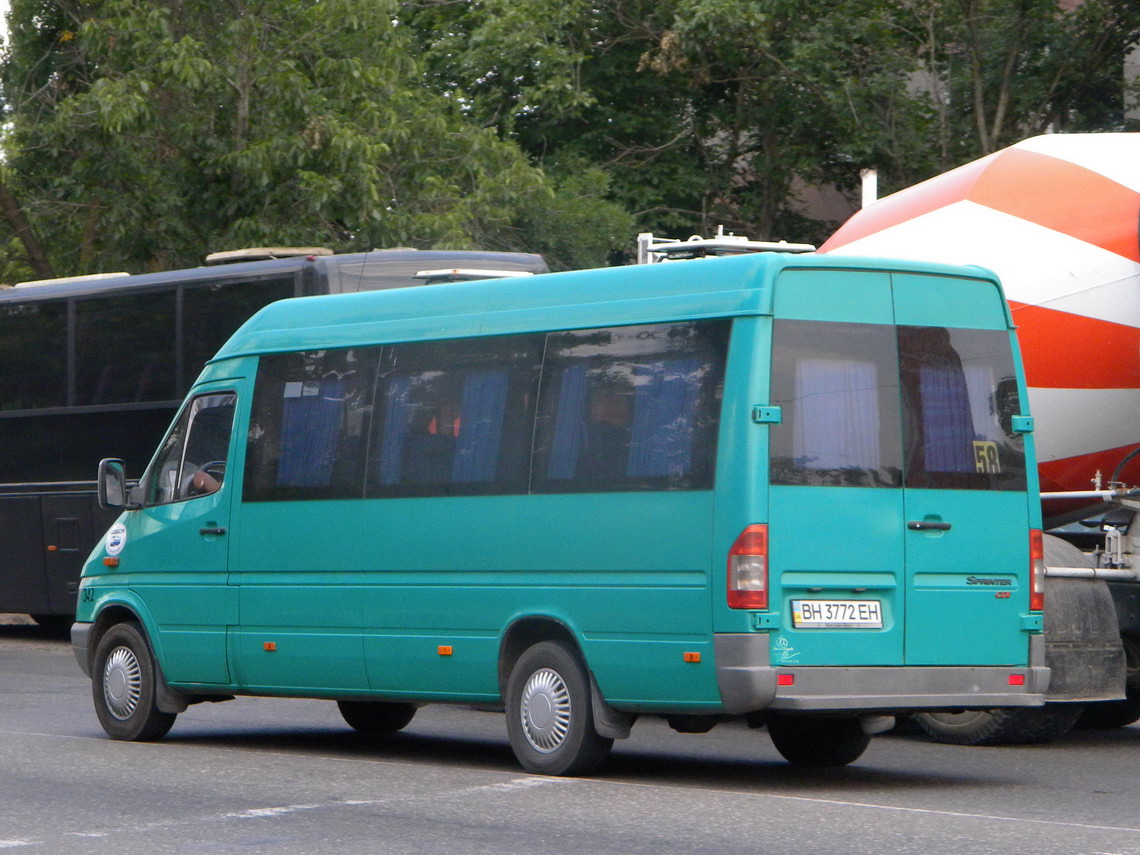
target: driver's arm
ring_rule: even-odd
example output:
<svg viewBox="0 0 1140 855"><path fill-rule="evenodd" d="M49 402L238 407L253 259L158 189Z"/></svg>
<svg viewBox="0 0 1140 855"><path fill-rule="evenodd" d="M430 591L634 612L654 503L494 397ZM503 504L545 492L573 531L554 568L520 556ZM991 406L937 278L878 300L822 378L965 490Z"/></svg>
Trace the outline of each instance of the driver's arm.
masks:
<svg viewBox="0 0 1140 855"><path fill-rule="evenodd" d="M220 486L220 482L203 469L199 469L193 476L191 481L193 492L200 495L215 492Z"/></svg>

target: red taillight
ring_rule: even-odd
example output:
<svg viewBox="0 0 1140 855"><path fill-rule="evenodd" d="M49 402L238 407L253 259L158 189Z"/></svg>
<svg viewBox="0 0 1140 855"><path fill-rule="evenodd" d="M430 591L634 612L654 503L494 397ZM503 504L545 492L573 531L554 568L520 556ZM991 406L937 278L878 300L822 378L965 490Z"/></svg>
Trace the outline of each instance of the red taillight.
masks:
<svg viewBox="0 0 1140 855"><path fill-rule="evenodd" d="M1042 611L1044 607L1045 560L1044 553L1043 534L1041 530L1030 530L1030 602L1029 606L1031 610Z"/></svg>
<svg viewBox="0 0 1140 855"><path fill-rule="evenodd" d="M738 537L729 552L727 564L727 604L731 609L768 609L768 532L766 524L749 525Z"/></svg>

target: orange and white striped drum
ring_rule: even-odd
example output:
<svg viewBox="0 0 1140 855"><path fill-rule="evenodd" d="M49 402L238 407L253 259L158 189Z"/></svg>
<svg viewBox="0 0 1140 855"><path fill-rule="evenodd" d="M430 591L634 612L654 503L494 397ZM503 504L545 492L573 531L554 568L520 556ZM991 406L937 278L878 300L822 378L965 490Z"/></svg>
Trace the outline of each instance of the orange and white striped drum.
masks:
<svg viewBox="0 0 1140 855"><path fill-rule="evenodd" d="M995 271L1002 280L1018 328L1033 414L1042 491L1089 490L1096 471L1107 477L1139 442L1140 406L1140 133L1049 134L1029 139L887 197L855 213L821 248L821 252L982 265ZM1127 483L1140 483L1140 455L1120 475ZM1065 508L1046 506L1047 518Z"/></svg>

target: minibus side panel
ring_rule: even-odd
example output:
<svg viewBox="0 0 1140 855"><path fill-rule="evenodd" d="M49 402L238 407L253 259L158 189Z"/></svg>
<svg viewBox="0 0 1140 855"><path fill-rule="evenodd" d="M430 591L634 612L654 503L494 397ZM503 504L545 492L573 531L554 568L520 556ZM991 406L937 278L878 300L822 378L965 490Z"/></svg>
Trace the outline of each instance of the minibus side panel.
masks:
<svg viewBox="0 0 1140 855"><path fill-rule="evenodd" d="M372 689L393 696L487 699L498 697L498 656L501 636L513 622L534 617L550 617L564 624L576 637L605 697L612 703L635 709L638 705L715 706L719 701L710 646L708 564L712 495L706 491L375 500L356 505L367 520L359 546L371 565L364 597L365 652ZM700 662L686 661L685 653L701 653Z"/></svg>
<svg viewBox="0 0 1140 855"><path fill-rule="evenodd" d="M769 316L735 318L727 362L719 439L715 494L714 548L711 556L712 594L710 605L716 633L747 633L754 630L748 611L726 609L726 584L727 556L732 544L747 526L767 521L769 515L767 481L769 424L756 422L753 417L753 407L769 402L770 361L772 322Z"/></svg>
<svg viewBox="0 0 1140 855"><path fill-rule="evenodd" d="M265 692L341 690L363 691L369 688L364 666L362 636L363 571L369 560L367 548L360 538L370 524L358 501L244 503L240 512L241 538L231 582L239 592L240 624L235 630L233 644L239 682L245 687Z"/></svg>

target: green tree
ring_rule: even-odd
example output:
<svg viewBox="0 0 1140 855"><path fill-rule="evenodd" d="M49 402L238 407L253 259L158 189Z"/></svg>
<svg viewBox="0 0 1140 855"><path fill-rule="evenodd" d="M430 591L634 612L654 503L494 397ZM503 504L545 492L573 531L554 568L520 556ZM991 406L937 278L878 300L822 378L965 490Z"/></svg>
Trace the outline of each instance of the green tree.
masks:
<svg viewBox="0 0 1140 855"><path fill-rule="evenodd" d="M1078 5L1047 0L897 0L896 25L903 29L921 68L918 90L928 97L936 118L931 141L938 147L938 169L946 169L1029 136L1049 132L1123 130L1127 94L1122 74L1126 51L1140 40L1140 5L1131 0L1086 0Z"/></svg>
<svg viewBox="0 0 1140 855"><path fill-rule="evenodd" d="M615 0L604 3L546 0L408 0L400 13L424 46L432 85L456 99L473 119L515 140L554 176L571 164L589 163L610 175L610 196L635 212L639 227L676 234L710 230L720 223L758 237L820 238L831 224L809 222L799 213L798 188L816 183L852 188L861 167L876 166L885 190L897 189L1045 128L1090 130L1119 128L1122 112L1120 80L1124 48L1140 38L1136 0L1088 0L1074 9L1055 0L854 0L839 4L813 0Z"/></svg>
<svg viewBox="0 0 1140 855"><path fill-rule="evenodd" d="M206 250L264 244L325 244L339 250L396 245L526 249L529 242L524 221L538 210L558 210L576 201L561 198L512 143L470 122L457 102L427 88L406 30L396 24L397 6L380 0L87 0L14 0L10 17L13 27L2 76L10 129L4 142L13 190L59 273L167 267L198 263Z"/></svg>
<svg viewBox="0 0 1140 855"><path fill-rule="evenodd" d="M604 4L542 0L477 0L471 3L412 3L403 14L424 44L433 84L464 102L472 118L515 139L549 172L559 176L569 164L589 163L609 174L612 198L636 213L639 228L682 235L723 225L756 237L822 237L828 230L795 214L796 187L806 183L853 182L860 166L890 157L900 162L922 159L922 128L931 119L928 105L908 93L908 75L916 66L903 33L883 20L883 0L858 0L838 6L819 0L619 0Z"/></svg>

